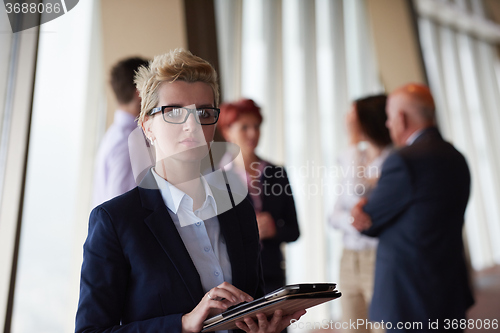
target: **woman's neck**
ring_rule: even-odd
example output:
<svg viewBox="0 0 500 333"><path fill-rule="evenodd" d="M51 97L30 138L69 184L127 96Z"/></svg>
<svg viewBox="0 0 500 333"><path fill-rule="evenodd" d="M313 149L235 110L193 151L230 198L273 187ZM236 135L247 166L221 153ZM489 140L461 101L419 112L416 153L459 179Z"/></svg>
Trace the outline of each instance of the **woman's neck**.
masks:
<svg viewBox="0 0 500 333"><path fill-rule="evenodd" d="M200 161L192 162L187 162L170 159L164 159L157 162L155 166L155 170L158 175L185 193L193 199L193 210L200 208L202 206L206 196L204 188L200 178Z"/></svg>

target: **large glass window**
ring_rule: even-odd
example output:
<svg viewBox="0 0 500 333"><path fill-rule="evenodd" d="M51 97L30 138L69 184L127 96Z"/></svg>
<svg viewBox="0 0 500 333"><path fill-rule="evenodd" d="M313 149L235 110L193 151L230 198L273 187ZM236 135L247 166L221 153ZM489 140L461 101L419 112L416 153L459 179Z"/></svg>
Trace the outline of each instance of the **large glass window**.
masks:
<svg viewBox="0 0 500 333"><path fill-rule="evenodd" d="M100 108L103 86L100 48L99 1L81 1L74 9L62 16L41 26L37 63L26 180L12 323L12 333L30 332L51 333L74 331L74 321L78 300L79 284L82 250L90 208L90 198L93 156L96 143L96 132L97 114L104 111Z"/></svg>
<svg viewBox="0 0 500 333"><path fill-rule="evenodd" d="M431 0L414 0L415 6L419 14L418 23L422 48L430 85L436 96L439 124L446 139L450 141L466 156L472 175L472 192L466 215L466 232L473 268L480 269L500 263L500 244L497 240L500 236L500 209L498 205L500 201L500 177L497 171L500 167L500 133L498 129L500 125L500 90L496 70L500 65L497 49L500 39L500 25L489 18L487 3L481 0L455 0L446 2Z"/></svg>

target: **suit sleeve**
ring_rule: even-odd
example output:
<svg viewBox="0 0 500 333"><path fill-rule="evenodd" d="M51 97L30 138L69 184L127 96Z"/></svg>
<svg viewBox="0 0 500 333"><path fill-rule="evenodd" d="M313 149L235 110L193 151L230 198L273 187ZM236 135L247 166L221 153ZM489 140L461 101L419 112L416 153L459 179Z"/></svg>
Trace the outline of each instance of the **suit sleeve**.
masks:
<svg viewBox="0 0 500 333"><path fill-rule="evenodd" d="M137 332L181 332L181 319L183 314L177 314L144 320L121 325L122 313L127 294L127 287L129 280L130 266L123 252L120 241L109 215L103 208L97 207L92 212L90 217L88 237L84 245L84 256L81 274L80 296L76 318L76 324L75 333L97 333L114 332L118 333Z"/></svg>
<svg viewBox="0 0 500 333"><path fill-rule="evenodd" d="M395 221L394 219L407 208L411 200L413 188L409 171L405 162L399 154L395 153L388 157L383 165L381 177L376 187L370 196L368 202L362 209L370 216L372 223L372 227L362 232L366 235L376 237L381 233Z"/></svg>

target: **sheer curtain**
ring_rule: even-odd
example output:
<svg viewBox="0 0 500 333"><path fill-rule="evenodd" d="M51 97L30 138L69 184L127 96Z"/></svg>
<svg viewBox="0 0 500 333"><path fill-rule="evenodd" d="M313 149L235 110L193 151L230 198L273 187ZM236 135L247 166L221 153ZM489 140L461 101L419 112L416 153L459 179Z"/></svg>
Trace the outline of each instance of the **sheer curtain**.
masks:
<svg viewBox="0 0 500 333"><path fill-rule="evenodd" d="M497 50L500 39L500 26L487 19L486 11L482 0L457 0L453 1L415 0L415 6L419 15L418 24L425 63L431 87L436 97L439 124L444 137L453 143L467 158L472 176L472 187L471 198L466 214L466 233L473 267L479 269L500 263L500 205L500 173L500 133L498 129L500 125L500 61Z"/></svg>
<svg viewBox="0 0 500 333"><path fill-rule="evenodd" d="M368 27L365 1L320 0L312 1L289 0L285 1L273 0L215 0L219 47L222 94L227 101L242 97L253 98L262 108L264 119L258 153L263 158L287 167L295 199L301 232L299 240L286 246L288 283L337 281L337 269L341 251L341 240L338 234L326 225L326 217L332 209L335 199L334 187L336 180L336 157L346 143L344 117L352 99L371 93L377 93L383 90L379 82L371 38ZM333 310L326 306L311 309L305 321L320 321L327 318L338 315L338 303L332 302Z"/></svg>

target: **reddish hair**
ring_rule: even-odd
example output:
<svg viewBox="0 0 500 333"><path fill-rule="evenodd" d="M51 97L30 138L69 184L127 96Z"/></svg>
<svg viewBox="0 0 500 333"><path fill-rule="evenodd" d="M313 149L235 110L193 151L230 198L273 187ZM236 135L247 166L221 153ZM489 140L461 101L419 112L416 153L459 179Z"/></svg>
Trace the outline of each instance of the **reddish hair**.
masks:
<svg viewBox="0 0 500 333"><path fill-rule="evenodd" d="M220 110L221 110L218 122L218 128L224 132L227 129L235 122L237 121L240 115L245 114L253 115L257 117L261 124L263 119L260 108L253 100L249 99L242 99L232 103L224 103L220 105Z"/></svg>

